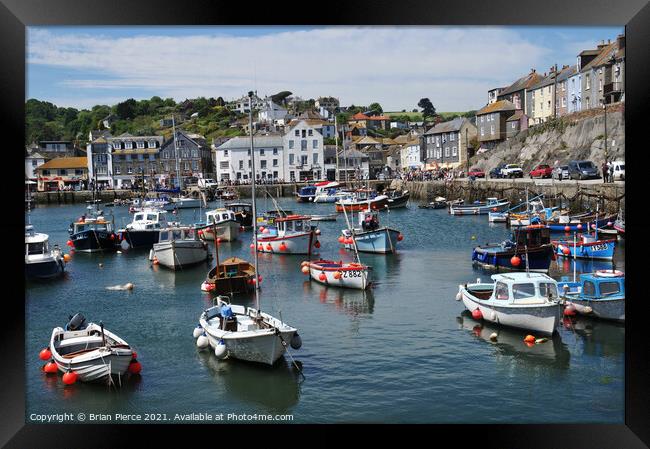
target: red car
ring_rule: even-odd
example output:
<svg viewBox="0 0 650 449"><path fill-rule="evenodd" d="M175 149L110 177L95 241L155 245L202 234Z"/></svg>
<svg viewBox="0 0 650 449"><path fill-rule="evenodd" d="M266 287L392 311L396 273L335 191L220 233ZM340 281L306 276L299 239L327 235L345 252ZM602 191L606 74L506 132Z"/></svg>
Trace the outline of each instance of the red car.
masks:
<svg viewBox="0 0 650 449"><path fill-rule="evenodd" d="M477 178L485 178L485 173L483 170L476 168L472 168L468 173L468 177L471 176L473 176Z"/></svg>
<svg viewBox="0 0 650 449"><path fill-rule="evenodd" d="M545 164L540 164L532 170L529 174L530 178L551 178L553 169L549 165Z"/></svg>

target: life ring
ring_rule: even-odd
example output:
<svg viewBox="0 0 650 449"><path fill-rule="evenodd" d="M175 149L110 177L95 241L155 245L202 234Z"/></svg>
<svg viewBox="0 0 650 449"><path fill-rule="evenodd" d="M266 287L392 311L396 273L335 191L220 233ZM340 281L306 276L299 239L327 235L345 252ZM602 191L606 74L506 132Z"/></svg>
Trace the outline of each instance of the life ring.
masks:
<svg viewBox="0 0 650 449"><path fill-rule="evenodd" d="M617 270L597 270L595 274L599 277L622 277L624 276L624 272Z"/></svg>

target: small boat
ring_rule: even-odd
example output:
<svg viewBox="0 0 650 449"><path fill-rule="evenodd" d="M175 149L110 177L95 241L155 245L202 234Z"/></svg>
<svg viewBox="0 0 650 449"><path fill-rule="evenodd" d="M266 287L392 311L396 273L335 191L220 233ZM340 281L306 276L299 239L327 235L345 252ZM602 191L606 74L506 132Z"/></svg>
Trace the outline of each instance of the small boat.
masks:
<svg viewBox="0 0 650 449"><path fill-rule="evenodd" d="M477 202L468 205L460 204L454 204L450 206L449 213L453 215L472 215L487 214L490 212L497 212L507 210L510 202L506 200L500 200L496 198L487 198L486 202Z"/></svg>
<svg viewBox="0 0 650 449"><path fill-rule="evenodd" d="M561 256L592 259L612 260L616 245L616 239L599 239L597 235L585 233L580 236L580 240L572 242L565 240L555 240L551 242L555 248L557 254Z"/></svg>
<svg viewBox="0 0 650 449"><path fill-rule="evenodd" d="M322 260L312 261L304 261L301 266L301 270L306 274L310 274L311 279L326 285L331 286L364 290L369 287L370 283L369 274L369 267L358 263L349 263L340 261Z"/></svg>
<svg viewBox="0 0 650 449"><path fill-rule="evenodd" d="M579 282L560 281L558 284L563 298L566 302L567 307L573 306L578 313L603 319L625 322L625 276L623 272L615 270L599 270L594 273L581 274Z"/></svg>
<svg viewBox="0 0 650 449"><path fill-rule="evenodd" d="M313 202L316 195L316 190L318 188L314 185L307 185L309 186L302 187L295 193L297 202Z"/></svg>
<svg viewBox="0 0 650 449"><path fill-rule="evenodd" d="M343 244L346 249L354 249L356 244L356 250L360 252L377 253L395 253L397 248L397 243L403 239L402 234L398 230L387 227L380 227L378 211L369 210L359 212L359 220L357 228L342 230L341 236L339 236L338 241Z"/></svg>
<svg viewBox="0 0 650 449"><path fill-rule="evenodd" d="M63 255L58 245L56 245L52 248L49 247L49 235L42 233L36 233L32 225L29 224L25 226L25 278L37 280L55 278L60 276L64 273L65 267L65 263Z"/></svg>
<svg viewBox="0 0 650 449"><path fill-rule="evenodd" d="M410 194L408 190L386 189L383 193L388 197L388 201L387 205L389 209L393 209L397 208L406 207L410 198Z"/></svg>
<svg viewBox="0 0 650 449"><path fill-rule="evenodd" d="M619 235L624 238L625 236L625 221L624 216L620 211L615 221L613 224L613 228L618 231Z"/></svg>
<svg viewBox="0 0 650 449"><path fill-rule="evenodd" d="M339 189L340 183L333 181L323 181L325 182L315 183L316 189L313 200L314 203L331 203L335 202L339 199L342 194Z"/></svg>
<svg viewBox="0 0 650 449"><path fill-rule="evenodd" d="M315 253L320 246L317 236L316 226L311 225L309 216L299 215L286 215L288 216L275 219L274 224L263 228L263 230L257 233L257 251L264 252L284 254L310 254Z"/></svg>
<svg viewBox="0 0 650 449"><path fill-rule="evenodd" d="M150 253L150 260L156 261L161 265L174 270L180 269L206 261L208 257L208 248L207 244L198 238L198 234L193 227L187 226L181 226L177 227L172 227L160 230L159 242L153 245L153 249Z"/></svg>
<svg viewBox="0 0 650 449"><path fill-rule="evenodd" d="M114 225L112 221L107 221L101 211L91 206L87 207L90 216L82 215L76 222L72 223L69 229L70 239L67 244L72 247L77 251L89 252L108 251L114 251L120 248L120 242L119 237L114 231Z"/></svg>
<svg viewBox="0 0 650 449"><path fill-rule="evenodd" d="M227 189L221 193L220 198L221 199L225 201L231 201L235 200L239 198L238 192L235 189L229 188Z"/></svg>
<svg viewBox="0 0 650 449"><path fill-rule="evenodd" d="M433 199L435 200L427 204L423 204L419 205L419 208L434 209L443 209L448 207L454 204L463 204L464 200L460 199L449 201L445 198L440 196Z"/></svg>
<svg viewBox="0 0 650 449"><path fill-rule="evenodd" d="M151 248L153 244L158 243L159 236L161 228L165 228L170 225L167 221L167 211L159 208L145 207L143 209L135 213L132 222L126 225L124 229L118 230L120 240L125 240L131 248Z"/></svg>
<svg viewBox="0 0 650 449"><path fill-rule="evenodd" d="M539 224L552 216L554 212L559 207L544 207L543 199L543 195L539 195L525 202L511 208L502 214L505 214L507 226L513 227L524 226L528 226L532 224ZM500 214L498 213L491 213L489 214ZM525 206L526 210L522 211Z"/></svg>
<svg viewBox="0 0 650 449"><path fill-rule="evenodd" d="M288 210L281 210L270 210L264 213L260 216L258 216L256 221L258 226L265 226L274 225L276 219L284 217L291 215L296 215L292 211Z"/></svg>
<svg viewBox="0 0 650 449"><path fill-rule="evenodd" d="M507 326L524 329L549 335L553 334L562 313L558 293L557 282L546 274L538 273L516 273L491 275L492 283L484 283L479 280L473 284L460 285L456 300L462 300L467 310L471 311L473 317Z"/></svg>
<svg viewBox="0 0 650 449"><path fill-rule="evenodd" d="M478 246L472 251L472 261L476 264L488 268L512 270L524 270L548 272L553 255L554 249L550 239L550 232L544 225L533 225L519 228L513 231L511 239L498 244Z"/></svg>
<svg viewBox="0 0 650 449"><path fill-rule="evenodd" d="M301 340L296 329L266 313L254 308L231 304L227 303L227 297L218 296L216 305L203 311L199 319L199 332L194 333L197 339L197 345L205 345L200 340L202 336L207 339L207 343L214 351L216 356L221 359L232 358L246 361L272 365L284 354L288 345L295 349L301 348Z"/></svg>
<svg viewBox="0 0 650 449"><path fill-rule="evenodd" d="M182 197L172 197L168 203L162 207L166 210L182 209L201 208L202 206L202 200L199 198L186 197L180 196Z"/></svg>
<svg viewBox="0 0 650 449"><path fill-rule="evenodd" d="M64 373L75 372L81 382L87 382L105 380L110 380L112 376L124 376L127 372L131 363L135 362L134 353L128 343L113 333L104 328L103 324L87 323L85 317L79 313L71 318L64 328L56 327L52 331L49 349L59 371Z"/></svg>
<svg viewBox="0 0 650 449"><path fill-rule="evenodd" d="M253 226L253 219L252 206L250 203L240 202L229 202L225 203L224 207L234 212L236 221L245 228L249 228Z"/></svg>
<svg viewBox="0 0 650 449"><path fill-rule="evenodd" d="M554 232L563 232L588 231L593 223L597 228L601 228L609 223L613 223L616 217L615 215L599 218L597 214L585 213L573 216L563 215L556 217L551 221L546 222L547 226Z"/></svg>
<svg viewBox="0 0 650 449"><path fill-rule="evenodd" d="M376 191L368 189L359 189L338 200L335 204L336 212L343 212L360 211L369 209L376 210L384 210L388 204L388 195L379 195Z"/></svg>
<svg viewBox="0 0 650 449"><path fill-rule="evenodd" d="M233 241L237 239L240 233L241 224L236 220L236 216L233 211L224 208L220 208L206 212L206 222L196 224L195 226L200 237L206 240L215 240L215 228L216 230L216 237L220 238L224 241Z"/></svg>
<svg viewBox="0 0 650 449"><path fill-rule="evenodd" d="M339 215L335 213L333 214L314 215L310 215L311 222L312 221L336 221Z"/></svg>
<svg viewBox="0 0 650 449"><path fill-rule="evenodd" d="M494 223L498 222L502 222L504 223L508 221L509 213L507 212L491 212L491 210L488 214L488 222Z"/></svg>
<svg viewBox="0 0 650 449"><path fill-rule="evenodd" d="M206 280L202 285L202 290L215 293L221 295L227 295L251 292L254 288L255 270L254 266L245 260L235 257L231 257L221 263L217 263L209 272Z"/></svg>

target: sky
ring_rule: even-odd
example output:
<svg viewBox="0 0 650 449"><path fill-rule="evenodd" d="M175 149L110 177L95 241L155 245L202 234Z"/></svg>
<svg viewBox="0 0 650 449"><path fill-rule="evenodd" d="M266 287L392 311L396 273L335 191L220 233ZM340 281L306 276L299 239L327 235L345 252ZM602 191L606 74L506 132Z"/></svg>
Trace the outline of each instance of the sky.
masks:
<svg viewBox="0 0 650 449"><path fill-rule="evenodd" d="M548 72L551 66L575 64L577 53L624 33L624 27L506 27L446 26L298 27L274 26L151 27L141 26L87 27L29 27L27 31L27 96L66 107L89 108L97 104L112 105L130 98L147 99L156 96L181 100L202 96L234 100L254 89L262 96L287 90L304 99L332 96L339 98L341 105L368 105L376 101L387 111L413 110L421 98L428 97L439 112L461 112L480 108L487 103L487 91L496 87L505 87L534 68L540 73Z"/></svg>

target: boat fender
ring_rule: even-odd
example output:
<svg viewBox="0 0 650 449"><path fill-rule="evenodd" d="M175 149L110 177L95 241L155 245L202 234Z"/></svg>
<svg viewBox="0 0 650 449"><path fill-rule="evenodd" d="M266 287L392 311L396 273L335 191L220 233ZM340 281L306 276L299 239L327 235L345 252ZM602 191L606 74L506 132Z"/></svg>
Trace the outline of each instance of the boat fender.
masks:
<svg viewBox="0 0 650 449"><path fill-rule="evenodd" d="M597 270L595 274L599 277L620 277L624 276L624 272L617 270Z"/></svg>
<svg viewBox="0 0 650 449"><path fill-rule="evenodd" d="M77 380L78 378L78 374L74 371L69 371L64 374L62 378L64 384L66 385L70 385L74 384Z"/></svg>
<svg viewBox="0 0 650 449"><path fill-rule="evenodd" d="M142 371L142 366L137 360L133 359L129 365L128 368L129 373L134 374L138 374Z"/></svg>
<svg viewBox="0 0 650 449"><path fill-rule="evenodd" d="M200 325L196 325L198 326L193 330L193 337L196 339L202 335L203 331L202 327Z"/></svg>
<svg viewBox="0 0 650 449"><path fill-rule="evenodd" d="M297 350L301 348L302 344L302 340L297 331L293 336L290 342L290 346L294 349Z"/></svg>
<svg viewBox="0 0 650 449"><path fill-rule="evenodd" d="M583 313L588 314L593 312L593 309L589 306L585 306L583 309Z"/></svg>
<svg viewBox="0 0 650 449"><path fill-rule="evenodd" d="M576 309L574 305L572 304L570 304L564 309L563 314L566 316L572 316L576 315Z"/></svg>
<svg viewBox="0 0 650 449"><path fill-rule="evenodd" d="M52 355L51 350L50 352L49 348L44 348L40 351L39 356L39 358L44 361L50 359Z"/></svg>
<svg viewBox="0 0 650 449"><path fill-rule="evenodd" d="M303 265L301 269L301 272L306 275L309 274L310 270L309 266L307 265Z"/></svg>
<svg viewBox="0 0 650 449"><path fill-rule="evenodd" d="M208 347L209 343L207 336L205 334L201 334L197 339L196 344L199 349L204 349Z"/></svg>
<svg viewBox="0 0 650 449"><path fill-rule="evenodd" d="M58 367L56 363L52 361L50 361L50 362L44 365L42 369L45 373L50 374L54 374L58 372Z"/></svg>
<svg viewBox="0 0 650 449"><path fill-rule="evenodd" d="M226 346L223 340L220 340L218 344L216 346L214 352L216 357L220 359L222 359L226 357L227 351Z"/></svg>
<svg viewBox="0 0 650 449"><path fill-rule="evenodd" d="M472 317L476 320L481 320L483 317L483 315L479 308L476 308L476 309L472 311Z"/></svg>
<svg viewBox="0 0 650 449"><path fill-rule="evenodd" d="M494 342L496 342L498 337L497 333L495 332L493 332L489 337L490 340Z"/></svg>
<svg viewBox="0 0 650 449"><path fill-rule="evenodd" d="M459 290L455 297L456 302L457 301L460 301L462 297L461 291L463 287L463 285L461 284L459 284Z"/></svg>
<svg viewBox="0 0 650 449"><path fill-rule="evenodd" d="M527 343L534 343L536 339L534 336L529 334L530 335L526 335L525 339L524 337L524 342Z"/></svg>

